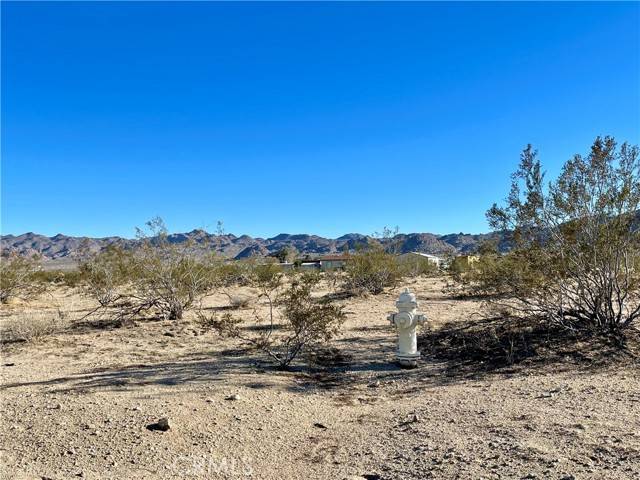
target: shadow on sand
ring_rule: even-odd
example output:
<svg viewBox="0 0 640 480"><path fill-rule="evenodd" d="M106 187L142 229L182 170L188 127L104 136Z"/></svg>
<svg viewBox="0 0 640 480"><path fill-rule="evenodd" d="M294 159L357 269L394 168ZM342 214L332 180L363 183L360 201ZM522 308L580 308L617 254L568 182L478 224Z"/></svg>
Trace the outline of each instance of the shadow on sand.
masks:
<svg viewBox="0 0 640 480"><path fill-rule="evenodd" d="M423 357L417 369L403 370L394 363L395 337L392 331L375 326L370 327L369 335L347 337L336 340L331 347L320 350L287 371L278 370L264 361L264 357L241 349L190 353L173 361L93 369L79 374L35 382L17 382L3 385L0 389L5 390L27 386L39 386L51 392L87 392L101 390L141 389L150 385L164 386L225 384L233 376L234 382L253 388L270 388L276 378L288 377L287 387L301 393L322 390L348 390L393 383L404 385L414 391L461 382L480 380L492 375L511 376L549 369L555 371L570 370L580 374L627 362L638 364L638 334L629 335L624 345L619 339L596 337L554 328L534 320L527 321L499 318L485 318L447 323L438 329L424 332L418 341Z"/></svg>

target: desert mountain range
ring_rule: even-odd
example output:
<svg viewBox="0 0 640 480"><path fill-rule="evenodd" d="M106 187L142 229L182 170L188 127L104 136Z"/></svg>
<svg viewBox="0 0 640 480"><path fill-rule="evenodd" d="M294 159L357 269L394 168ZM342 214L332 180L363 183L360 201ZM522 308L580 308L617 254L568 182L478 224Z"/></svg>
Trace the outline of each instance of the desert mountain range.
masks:
<svg viewBox="0 0 640 480"><path fill-rule="evenodd" d="M213 251L228 258L242 259L254 256L267 256L285 248L293 248L302 255L320 255L354 250L375 240L372 236L353 233L344 235L335 239L306 234L281 234L271 238L254 238L247 235L237 236L231 234L215 235L202 230L194 230L187 233L177 233L169 235L169 241L177 243L190 241L206 250ZM0 237L0 246L4 254L14 252L22 255L41 254L45 260L65 260L70 261L77 257L81 249L97 252L111 244L116 244L128 248L133 248L138 240L114 236L102 238L77 237L60 234L50 237L30 232L20 235L4 235ZM504 248L505 238L498 233L482 234L457 234L439 235L428 233L397 234L391 238L378 240L384 244L389 245L393 244L400 253L415 251L442 255L473 252L481 242L489 240L497 241L500 246Z"/></svg>

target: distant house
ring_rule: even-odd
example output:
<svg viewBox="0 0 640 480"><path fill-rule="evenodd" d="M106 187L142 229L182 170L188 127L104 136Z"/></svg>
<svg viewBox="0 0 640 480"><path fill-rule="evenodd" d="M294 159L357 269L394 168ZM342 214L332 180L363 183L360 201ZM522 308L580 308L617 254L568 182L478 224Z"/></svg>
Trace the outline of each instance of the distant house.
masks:
<svg viewBox="0 0 640 480"><path fill-rule="evenodd" d="M344 269L346 262L350 259L349 255L343 254L336 254L334 255L328 255L312 258L306 258L300 261L299 264L299 269L318 269L324 271L331 270Z"/></svg>
<svg viewBox="0 0 640 480"><path fill-rule="evenodd" d="M398 256L401 261L412 262L428 261L439 267L443 265L444 259L438 256L424 253L420 252L409 252Z"/></svg>
<svg viewBox="0 0 640 480"><path fill-rule="evenodd" d="M299 264L298 268L302 270L311 270L320 269L320 265L319 262L313 261L303 261Z"/></svg>
<svg viewBox="0 0 640 480"><path fill-rule="evenodd" d="M349 255L343 254L338 255L329 255L320 257L317 259L320 263L320 269L324 271L329 270L344 269L345 266L349 259Z"/></svg>

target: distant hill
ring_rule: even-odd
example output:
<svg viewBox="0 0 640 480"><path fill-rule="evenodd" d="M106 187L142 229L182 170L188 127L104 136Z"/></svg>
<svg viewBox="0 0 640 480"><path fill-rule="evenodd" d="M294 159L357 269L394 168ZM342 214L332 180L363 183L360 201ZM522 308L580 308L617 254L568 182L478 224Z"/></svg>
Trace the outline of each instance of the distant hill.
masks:
<svg viewBox="0 0 640 480"><path fill-rule="evenodd" d="M198 250L205 251L213 251L225 257L239 259L257 256L267 256L285 248L295 249L300 255L316 255L355 250L379 240L387 247L399 253L405 253L413 251L442 255L474 252L483 241L496 241L503 251L507 248L504 236L498 233L472 235L463 233L443 235L424 233L398 234L392 238L377 240L370 236L353 233L333 239L307 234L281 234L271 238L255 238L245 235L239 237L231 234L217 235L201 230L195 230L185 233L177 233L169 235L168 240L174 243L191 241ZM67 236L60 234L50 237L30 232L18 236L4 235L0 237L0 244L3 254L14 252L24 255L40 254L47 260L67 264L71 263L83 252L97 252L112 244L116 244L126 248L134 248L138 240L116 237L95 238Z"/></svg>

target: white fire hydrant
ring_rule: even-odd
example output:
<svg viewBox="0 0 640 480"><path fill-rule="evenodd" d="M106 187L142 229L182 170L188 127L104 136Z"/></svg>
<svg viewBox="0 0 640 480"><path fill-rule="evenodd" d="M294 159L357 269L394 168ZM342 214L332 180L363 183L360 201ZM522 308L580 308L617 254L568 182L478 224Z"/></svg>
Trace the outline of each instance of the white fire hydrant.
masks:
<svg viewBox="0 0 640 480"><path fill-rule="evenodd" d="M407 368L412 368L417 366L417 362L420 357L420 353L417 349L417 344L416 327L425 323L427 319L425 315L417 312L418 305L415 295L410 292L409 289L405 289L396 302L398 313L393 313L388 316L388 320L396 326L398 334L398 348L396 352L396 357L400 366Z"/></svg>

